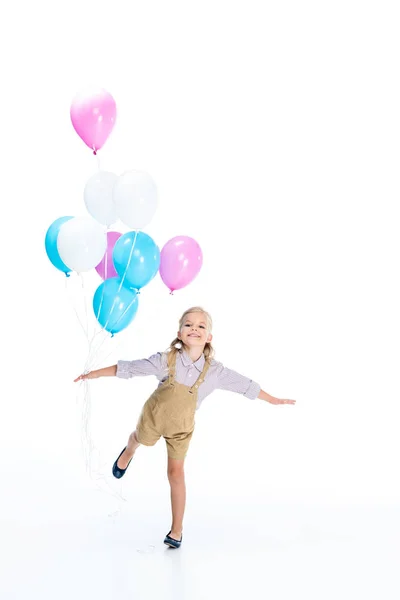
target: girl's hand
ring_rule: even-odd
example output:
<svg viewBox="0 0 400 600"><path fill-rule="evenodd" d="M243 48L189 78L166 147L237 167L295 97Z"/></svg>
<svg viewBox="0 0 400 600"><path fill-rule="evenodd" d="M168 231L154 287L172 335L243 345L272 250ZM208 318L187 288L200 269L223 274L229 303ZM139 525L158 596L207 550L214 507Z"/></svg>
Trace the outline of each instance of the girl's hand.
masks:
<svg viewBox="0 0 400 600"><path fill-rule="evenodd" d="M82 374L74 380L74 382L83 381L83 380L92 379L99 377L99 376L96 371L92 371L94 372L89 372L85 374Z"/></svg>
<svg viewBox="0 0 400 600"><path fill-rule="evenodd" d="M287 404L293 405L296 404L296 400L284 399L274 398L270 398L272 399L268 399L267 401L274 405Z"/></svg>
<svg viewBox="0 0 400 600"><path fill-rule="evenodd" d="M275 397L262 390L260 390L260 392L258 396L259 399L263 400L275 405L285 404L289 404L293 405L296 404L296 400L280 399Z"/></svg>
<svg viewBox="0 0 400 600"><path fill-rule="evenodd" d="M74 380L74 382L90 379L98 378L106 376L115 376L117 372L117 365L113 365L111 366L95 370L81 375Z"/></svg>

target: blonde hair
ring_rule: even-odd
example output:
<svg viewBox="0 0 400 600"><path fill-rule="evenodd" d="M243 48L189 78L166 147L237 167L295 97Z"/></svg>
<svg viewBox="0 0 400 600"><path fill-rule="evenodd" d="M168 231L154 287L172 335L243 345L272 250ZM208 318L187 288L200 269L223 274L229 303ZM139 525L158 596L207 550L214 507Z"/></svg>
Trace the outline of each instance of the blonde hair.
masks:
<svg viewBox="0 0 400 600"><path fill-rule="evenodd" d="M179 321L179 332L183 325L185 319L188 314L198 312L196 313L201 313L205 316L207 327L208 334L212 332L212 319L210 314L201 307L196 306L188 309L184 312ZM182 351L183 346L182 342L177 336L171 343L167 351L168 355L167 356L168 367L171 367L174 361L177 354ZM214 355L214 349L211 342L206 342L203 352L206 361L211 362L211 360Z"/></svg>

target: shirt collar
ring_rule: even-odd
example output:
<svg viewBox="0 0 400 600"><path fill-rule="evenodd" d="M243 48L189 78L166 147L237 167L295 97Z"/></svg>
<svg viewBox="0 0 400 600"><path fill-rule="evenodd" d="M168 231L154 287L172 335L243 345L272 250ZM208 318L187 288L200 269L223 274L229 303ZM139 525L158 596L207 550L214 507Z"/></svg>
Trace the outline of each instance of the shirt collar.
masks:
<svg viewBox="0 0 400 600"><path fill-rule="evenodd" d="M187 367L191 365L194 365L199 372L201 373L204 367L205 363L205 361L204 354L201 355L199 359L195 362L193 362L189 355L188 355L186 351L183 351L180 353L182 362L185 367Z"/></svg>

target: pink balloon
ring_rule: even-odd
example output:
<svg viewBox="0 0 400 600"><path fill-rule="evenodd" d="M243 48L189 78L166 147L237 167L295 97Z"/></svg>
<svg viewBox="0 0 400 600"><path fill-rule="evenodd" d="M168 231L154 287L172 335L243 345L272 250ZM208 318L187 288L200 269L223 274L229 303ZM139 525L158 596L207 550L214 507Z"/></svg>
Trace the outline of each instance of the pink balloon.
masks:
<svg viewBox="0 0 400 600"><path fill-rule="evenodd" d="M166 286L170 289L171 293L188 285L198 274L202 266L203 258L202 251L199 245L194 239L187 236L177 236L168 241L161 250L159 271L162 279Z"/></svg>
<svg viewBox="0 0 400 600"><path fill-rule="evenodd" d="M99 264L95 268L100 277L104 280L114 277L119 277L115 269L112 258L113 256L113 250L116 242L122 234L115 231L108 231L107 234L107 247L106 252L103 258Z"/></svg>
<svg viewBox="0 0 400 600"><path fill-rule="evenodd" d="M70 113L72 123L75 130L87 146L93 150L95 154L104 144L108 138L114 126L116 117L116 104L112 96L106 90L102 89L94 92L82 92L77 95L71 104Z"/></svg>

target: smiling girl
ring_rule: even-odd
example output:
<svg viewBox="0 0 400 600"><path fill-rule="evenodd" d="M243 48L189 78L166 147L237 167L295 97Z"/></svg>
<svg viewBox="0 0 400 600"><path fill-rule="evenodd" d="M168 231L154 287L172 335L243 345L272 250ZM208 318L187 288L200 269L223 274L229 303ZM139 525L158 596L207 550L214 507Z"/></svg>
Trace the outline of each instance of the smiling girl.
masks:
<svg viewBox="0 0 400 600"><path fill-rule="evenodd" d="M120 361L115 365L80 375L75 381L98 378L105 376L115 376L126 379L138 376L155 375L160 382L157 388L144 405L136 429L130 435L127 443L114 463L112 471L114 476L119 479L124 475L139 445L152 446L162 437L165 439L168 453L168 477L171 488L172 522L171 529L164 539L164 543L174 548L179 548L182 541L183 520L186 501L186 491L184 473L184 462L193 433L195 424L195 413L204 399L216 389L226 390L241 394L250 399L260 399L276 405L285 404L295 405L295 401L275 398L263 391L258 383L230 369L213 359L212 334L212 321L210 315L200 307L193 307L184 312L179 322L179 331L166 352L158 353L147 359L128 361Z"/></svg>

